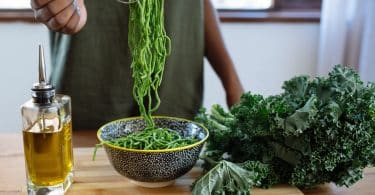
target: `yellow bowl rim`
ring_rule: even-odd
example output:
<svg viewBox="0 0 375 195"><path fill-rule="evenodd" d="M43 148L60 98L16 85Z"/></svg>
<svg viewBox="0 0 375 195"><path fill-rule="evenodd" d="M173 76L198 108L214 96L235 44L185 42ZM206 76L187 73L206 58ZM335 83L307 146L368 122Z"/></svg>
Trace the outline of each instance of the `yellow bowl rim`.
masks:
<svg viewBox="0 0 375 195"><path fill-rule="evenodd" d="M200 127L206 132L206 136L201 140L195 143L186 146L174 148L157 150L150 150L130 149L112 145L107 143L103 141L101 137L100 137L102 129L106 126L120 121L128 121L138 119L142 119L142 117L141 116L137 116L135 117L131 117L123 118L111 121L101 126L97 132L97 137L100 142L109 147L125 151L139 153L159 153L170 152L179 151L192 148L203 143L207 140L209 136L209 132L208 129L201 124L193 121L191 120L175 117L165 116L152 116L152 118L161 119L165 118L166 119L172 119L180 121L184 121L187 122L192 123Z"/></svg>

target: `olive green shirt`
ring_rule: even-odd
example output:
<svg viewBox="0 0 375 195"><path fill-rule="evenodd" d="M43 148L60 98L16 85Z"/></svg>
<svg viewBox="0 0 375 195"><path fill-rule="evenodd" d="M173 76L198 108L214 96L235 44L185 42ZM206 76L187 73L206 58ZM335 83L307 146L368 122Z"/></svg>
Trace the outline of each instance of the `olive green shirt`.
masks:
<svg viewBox="0 0 375 195"><path fill-rule="evenodd" d="M130 59L128 44L128 5L119 3L115 0L91 0L85 1L88 14L88 19L84 29L74 36L69 36L57 33L51 33L52 63L53 67L51 80L56 87L58 93L70 95L72 99L73 123L74 129L96 129L105 123L115 119L139 115L138 107L132 95L133 80L131 76ZM153 115L161 115L174 116L192 119L201 105L202 101L203 79L204 37L204 27L203 0L165 0L165 26L172 43L172 53L167 59L163 80L159 91L161 100L161 106Z"/></svg>

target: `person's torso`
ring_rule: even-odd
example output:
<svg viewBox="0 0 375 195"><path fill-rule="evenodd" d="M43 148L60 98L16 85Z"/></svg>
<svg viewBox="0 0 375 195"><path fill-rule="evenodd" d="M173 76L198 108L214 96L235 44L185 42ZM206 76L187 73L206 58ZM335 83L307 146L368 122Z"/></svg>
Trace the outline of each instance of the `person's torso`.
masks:
<svg viewBox="0 0 375 195"><path fill-rule="evenodd" d="M130 66L131 60L128 47L128 8L126 4L119 3L115 0L106 1L100 0L91 0L86 2L88 17L87 23L81 32L71 37L70 44L67 55L65 66L62 72L62 80L57 91L72 96L73 117L75 129L90 128L96 128L108 121L120 118L138 115L138 108L132 96L133 81ZM162 103L154 115L169 115L191 119L201 105L203 84L204 27L203 0L165 0L165 26L172 43L172 53L167 59L163 80L159 92Z"/></svg>

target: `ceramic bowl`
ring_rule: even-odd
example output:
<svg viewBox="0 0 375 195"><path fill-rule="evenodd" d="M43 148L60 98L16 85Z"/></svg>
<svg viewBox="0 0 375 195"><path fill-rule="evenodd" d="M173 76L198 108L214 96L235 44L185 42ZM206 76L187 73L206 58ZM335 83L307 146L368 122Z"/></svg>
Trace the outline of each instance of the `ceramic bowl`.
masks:
<svg viewBox="0 0 375 195"><path fill-rule="evenodd" d="M137 184L146 187L161 187L169 185L177 178L183 175L193 168L198 158L204 143L207 139L209 134L207 129L199 124L188 120L172 117L157 116L159 117L153 117L156 127L167 128L176 131L183 137L194 137L199 140L195 143L182 147L169 149L157 150L148 150L128 149L112 145L104 142L120 137L125 136L133 132L142 131L145 127L145 123L143 119L139 117L119 119L106 124L99 129L97 135L99 140L104 143L104 148L111 164L118 173L126 177Z"/></svg>

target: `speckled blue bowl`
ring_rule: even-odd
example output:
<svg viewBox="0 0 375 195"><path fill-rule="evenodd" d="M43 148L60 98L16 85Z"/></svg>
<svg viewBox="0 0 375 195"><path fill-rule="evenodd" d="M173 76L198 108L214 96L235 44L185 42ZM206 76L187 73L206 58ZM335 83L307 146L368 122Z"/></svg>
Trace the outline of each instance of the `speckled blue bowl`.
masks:
<svg viewBox="0 0 375 195"><path fill-rule="evenodd" d="M137 184L146 187L162 187L171 184L177 178L188 172L196 163L204 143L207 139L209 135L208 130L199 124L188 120L173 117L155 116L154 120L156 127L167 128L176 131L181 135L185 137L196 137L199 141L190 145L178 148L158 150L148 150L128 149L104 143L104 147L110 162L117 172L131 180ZM135 117L133 118L126 118L113 121L106 124L99 129L97 134L99 141L108 141L112 139L128 135L133 132L142 131L145 127L145 121L140 117Z"/></svg>

